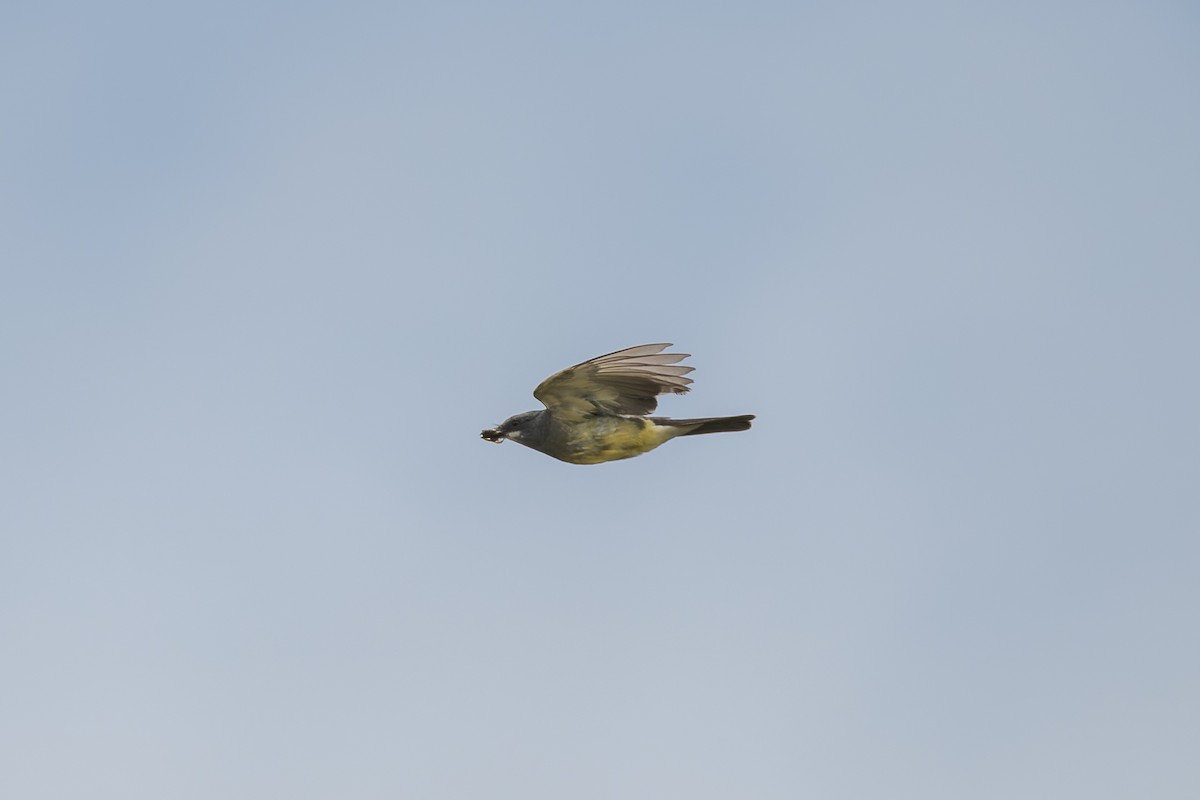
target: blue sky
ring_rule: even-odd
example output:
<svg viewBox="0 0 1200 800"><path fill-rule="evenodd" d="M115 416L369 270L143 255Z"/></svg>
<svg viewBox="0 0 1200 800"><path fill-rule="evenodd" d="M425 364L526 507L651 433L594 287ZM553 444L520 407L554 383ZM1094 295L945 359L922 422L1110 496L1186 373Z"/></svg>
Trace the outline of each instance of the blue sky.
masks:
<svg viewBox="0 0 1200 800"><path fill-rule="evenodd" d="M0 356L4 411L0 421L0 793L7 797L818 798L1192 798L1200 789L1193 743L1200 737L1200 500L1200 322L1199 14L1187 3L845 4L65 4L16 4L0 13ZM667 416L757 413L752 432L681 440L632 461L582 468L478 439L479 430L536 405L529 392L552 371L600 353L655 340L694 354L693 393L661 402Z"/></svg>

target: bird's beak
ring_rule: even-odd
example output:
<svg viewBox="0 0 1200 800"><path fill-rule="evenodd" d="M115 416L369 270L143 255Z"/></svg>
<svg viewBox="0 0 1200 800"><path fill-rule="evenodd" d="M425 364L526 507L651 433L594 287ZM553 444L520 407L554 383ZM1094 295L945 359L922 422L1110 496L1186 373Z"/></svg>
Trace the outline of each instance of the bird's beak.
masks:
<svg viewBox="0 0 1200 800"><path fill-rule="evenodd" d="M506 436L497 429L486 429L481 432L481 438L492 443L502 443Z"/></svg>

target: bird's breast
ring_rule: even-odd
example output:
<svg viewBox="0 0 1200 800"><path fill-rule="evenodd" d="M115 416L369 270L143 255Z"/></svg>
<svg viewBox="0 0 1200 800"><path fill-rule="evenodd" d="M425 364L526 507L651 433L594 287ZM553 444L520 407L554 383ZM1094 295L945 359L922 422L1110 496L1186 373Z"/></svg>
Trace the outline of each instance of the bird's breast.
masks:
<svg viewBox="0 0 1200 800"><path fill-rule="evenodd" d="M593 418L571 425L568 437L570 456L564 460L580 464L593 464L633 457L648 452L670 438L666 430L643 418L637 417L604 416Z"/></svg>

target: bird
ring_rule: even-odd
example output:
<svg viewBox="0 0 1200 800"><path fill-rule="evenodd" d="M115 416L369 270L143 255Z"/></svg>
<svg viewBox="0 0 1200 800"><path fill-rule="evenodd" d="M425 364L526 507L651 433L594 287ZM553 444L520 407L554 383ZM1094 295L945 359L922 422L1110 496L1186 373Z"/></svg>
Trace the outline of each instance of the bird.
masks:
<svg viewBox="0 0 1200 800"><path fill-rule="evenodd" d="M596 464L639 456L676 437L748 430L755 415L678 419L646 416L656 410L658 394L686 394L693 380L685 376L695 368L675 365L690 354L662 352L674 345L664 343L638 345L593 358L556 373L537 386L532 395L546 406L544 410L529 411L512 416L496 427L482 430L481 439L498 444L508 439L565 462L576 464Z"/></svg>

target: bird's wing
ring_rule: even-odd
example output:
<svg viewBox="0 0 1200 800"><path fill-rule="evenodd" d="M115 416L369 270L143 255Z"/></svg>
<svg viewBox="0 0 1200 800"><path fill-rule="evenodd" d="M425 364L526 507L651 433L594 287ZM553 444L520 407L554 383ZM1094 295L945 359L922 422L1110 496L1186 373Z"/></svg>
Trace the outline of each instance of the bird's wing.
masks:
<svg viewBox="0 0 1200 800"><path fill-rule="evenodd" d="M692 371L692 366L670 366L686 358L689 354L661 353L671 344L645 344L600 356L560 371L543 381L534 391L534 396L558 417L568 420L579 420L596 413L643 415L654 411L657 405L656 396L663 393L686 393L692 380L683 376Z"/></svg>

